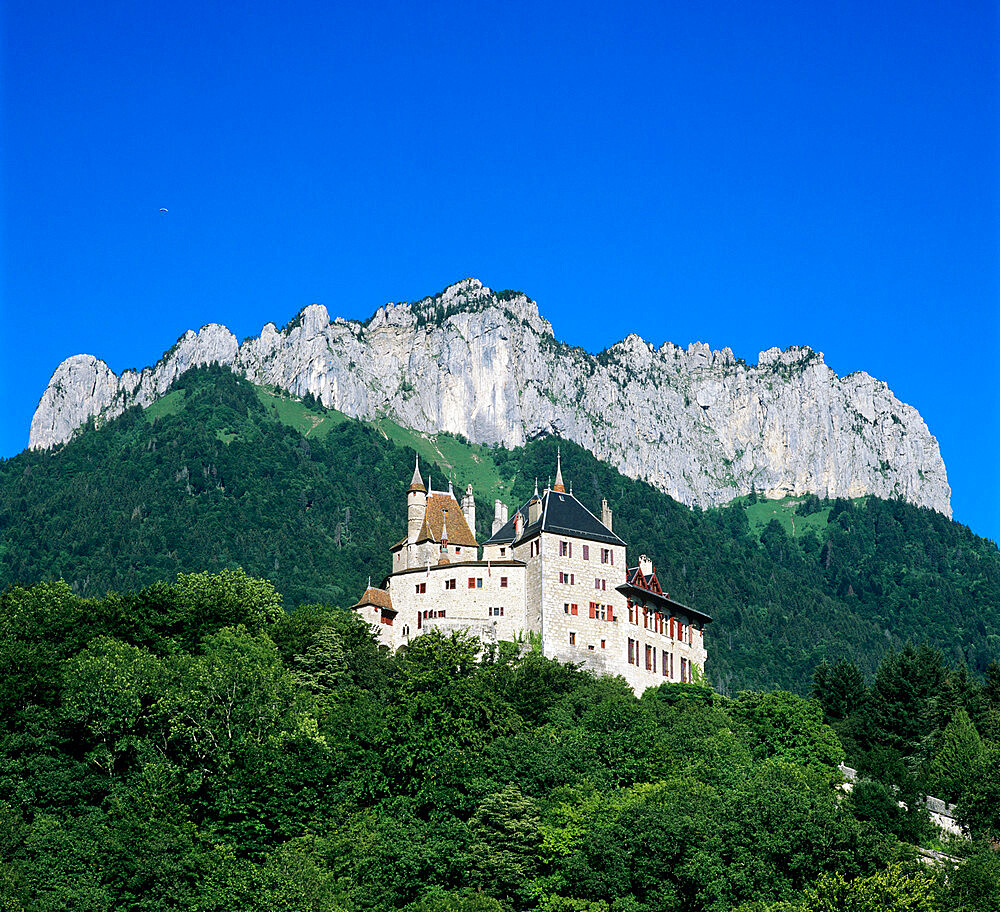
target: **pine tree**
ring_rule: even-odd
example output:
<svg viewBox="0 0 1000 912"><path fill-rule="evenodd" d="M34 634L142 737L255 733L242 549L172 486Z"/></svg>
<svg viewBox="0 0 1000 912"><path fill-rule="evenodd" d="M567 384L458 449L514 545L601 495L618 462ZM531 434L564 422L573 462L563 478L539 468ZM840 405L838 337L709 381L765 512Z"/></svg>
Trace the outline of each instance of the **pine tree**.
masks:
<svg viewBox="0 0 1000 912"><path fill-rule="evenodd" d="M983 755L984 746L965 709L959 708L943 731L938 749L931 762L929 771L931 787L937 790L937 796L951 802L956 801L963 791L970 770L977 767Z"/></svg>

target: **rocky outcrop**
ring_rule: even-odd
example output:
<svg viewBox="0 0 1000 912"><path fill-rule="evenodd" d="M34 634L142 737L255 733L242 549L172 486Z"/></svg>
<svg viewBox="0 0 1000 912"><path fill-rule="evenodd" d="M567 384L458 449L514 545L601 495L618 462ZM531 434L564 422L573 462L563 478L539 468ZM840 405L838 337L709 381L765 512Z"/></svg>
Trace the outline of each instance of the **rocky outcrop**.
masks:
<svg viewBox="0 0 1000 912"><path fill-rule="evenodd" d="M643 478L685 503L710 506L754 490L768 496L814 493L824 496L895 495L950 515L950 490L938 445L916 410L896 398L884 383L862 372L839 378L811 348L769 349L753 366L698 342L683 348L667 343L657 349L634 334L596 355L559 343L534 302L518 292L494 292L470 278L418 303L384 305L365 324L331 317L322 305L309 305L282 331L272 324L241 345L225 327L213 324L185 334L156 366L115 376L104 363L90 356L73 356L57 368L32 421L30 447L45 448L66 441L89 417L113 417L131 404L147 405L166 390L175 377L192 365L218 362L256 382L314 395L326 405L365 420L385 416L419 431L457 433L477 442L513 446L549 434L575 441L630 476Z"/></svg>

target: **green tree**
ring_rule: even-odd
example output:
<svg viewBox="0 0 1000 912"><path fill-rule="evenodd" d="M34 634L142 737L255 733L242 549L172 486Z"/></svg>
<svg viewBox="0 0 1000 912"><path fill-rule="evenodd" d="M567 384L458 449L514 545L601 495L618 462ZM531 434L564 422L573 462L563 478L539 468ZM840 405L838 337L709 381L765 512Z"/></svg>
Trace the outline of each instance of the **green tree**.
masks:
<svg viewBox="0 0 1000 912"><path fill-rule="evenodd" d="M955 802L962 795L970 770L978 769L984 754L984 746L966 711L960 707L942 733L938 748L931 762L929 770L929 783L935 794L948 802Z"/></svg>

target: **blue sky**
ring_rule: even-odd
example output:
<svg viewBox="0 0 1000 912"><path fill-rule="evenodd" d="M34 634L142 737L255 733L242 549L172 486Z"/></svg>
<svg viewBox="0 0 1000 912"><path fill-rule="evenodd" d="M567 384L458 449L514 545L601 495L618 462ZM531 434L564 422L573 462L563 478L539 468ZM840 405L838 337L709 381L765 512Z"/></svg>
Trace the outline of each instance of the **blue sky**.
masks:
<svg viewBox="0 0 1000 912"><path fill-rule="evenodd" d="M115 371L151 363L186 329L221 321L242 338L317 301L341 315L365 318L384 301L415 299L470 275L495 288L518 288L537 300L561 339L596 352L634 330L650 340L728 346L750 362L771 345L809 344L840 374L866 369L920 411L941 445L953 490L954 516L981 534L1000 539L1000 415L998 411L998 34L995 3L842 3L422 4L48 2L8 0L2 29L2 335L0 456L24 448L31 415L52 371L63 358L83 351L104 358Z"/></svg>

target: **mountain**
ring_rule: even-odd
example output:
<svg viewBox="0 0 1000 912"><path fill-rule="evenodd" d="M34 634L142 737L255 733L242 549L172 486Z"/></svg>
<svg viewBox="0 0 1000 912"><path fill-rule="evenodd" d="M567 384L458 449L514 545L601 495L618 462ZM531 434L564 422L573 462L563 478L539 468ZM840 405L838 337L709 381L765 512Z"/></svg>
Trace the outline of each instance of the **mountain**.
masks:
<svg viewBox="0 0 1000 912"><path fill-rule="evenodd" d="M32 420L29 446L41 450L66 441L92 416L106 421L133 405L152 404L189 367L218 362L254 382L314 396L325 406L368 421L384 418L424 433L449 432L479 443L516 447L549 434L574 441L627 476L644 480L686 505L715 506L752 491L771 497L812 493L824 497L895 496L950 516L950 490L938 444L915 409L897 399L883 382L861 372L840 378L810 348L769 349L751 366L735 358L728 348L713 352L705 344L653 346L635 334L595 355L559 342L535 303L519 292L496 292L469 278L417 303L386 304L365 323L333 318L322 305L310 305L280 331L273 323L240 345L227 328L214 324L184 334L156 365L116 376L105 363L90 355L71 356L56 369Z"/></svg>
<svg viewBox="0 0 1000 912"><path fill-rule="evenodd" d="M949 662L964 662L980 673L1000 652L1000 554L996 546L936 512L894 499L821 500L814 495L767 502L752 495L723 508L688 508L644 482L630 479L577 445L547 437L511 450L469 443L451 435L424 435L383 418L370 425L272 388L256 387L220 366L189 370L147 409L133 407L97 428L93 420L66 444L0 461L0 587L62 578L82 597L135 589L185 573L241 568L275 583L288 608L316 602L344 606L354 604L370 577L377 582L390 570L388 550L406 527L404 492L412 474L414 450L419 450L426 479L475 485L479 540L487 537L494 496L512 505L526 501L536 481L554 471L556 446L561 444L565 481L592 511L607 497L615 512L615 529L629 544L629 557L650 554L670 595L713 616L706 638L709 678L721 691L782 687L805 693L816 664L847 658L871 675L884 652L911 640L940 647Z"/></svg>

